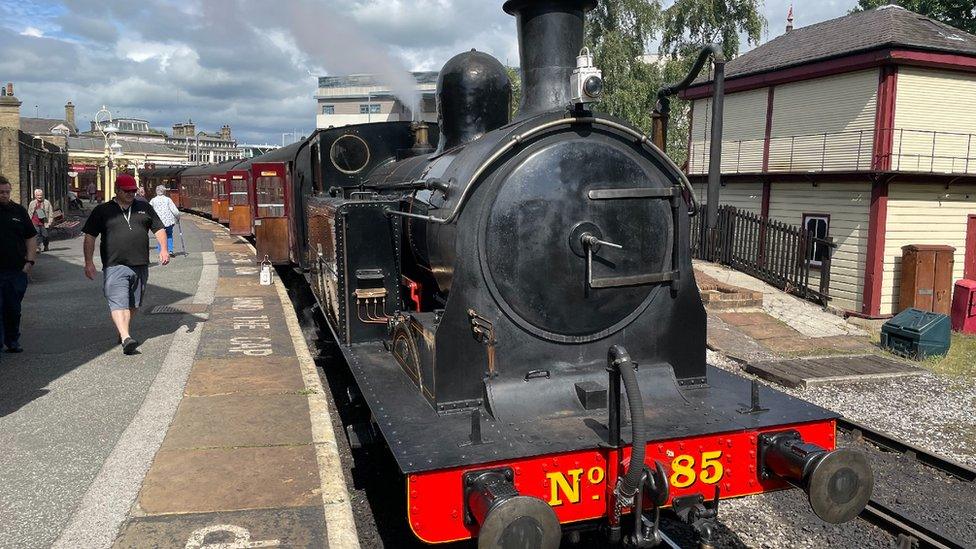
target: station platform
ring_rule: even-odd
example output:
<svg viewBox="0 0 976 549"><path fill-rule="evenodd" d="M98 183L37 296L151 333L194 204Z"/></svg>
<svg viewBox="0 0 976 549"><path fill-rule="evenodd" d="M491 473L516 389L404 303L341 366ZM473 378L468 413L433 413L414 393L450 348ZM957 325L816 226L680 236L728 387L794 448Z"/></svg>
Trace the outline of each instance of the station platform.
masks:
<svg viewBox="0 0 976 549"><path fill-rule="evenodd" d="M123 356L117 342L99 282L84 278L80 236L52 243L51 251L40 256L24 304L22 354L3 354L0 364L0 547L223 547L358 547L357 534L332 429L326 396L284 287L278 279L270 286L261 286L253 248L218 224L186 214L181 223L188 253L176 255L167 266L152 265L146 302L133 323L133 335L142 342L137 356Z"/></svg>

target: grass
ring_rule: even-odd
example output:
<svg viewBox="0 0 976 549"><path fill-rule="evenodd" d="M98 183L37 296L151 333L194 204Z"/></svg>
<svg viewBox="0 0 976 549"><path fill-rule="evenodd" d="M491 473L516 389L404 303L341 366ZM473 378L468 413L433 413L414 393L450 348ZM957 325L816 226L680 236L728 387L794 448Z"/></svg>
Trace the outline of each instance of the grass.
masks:
<svg viewBox="0 0 976 549"><path fill-rule="evenodd" d="M950 349L947 355L938 357L928 357L922 362L923 366L937 373L952 376L959 376L976 377L976 336L953 333L951 337Z"/></svg>

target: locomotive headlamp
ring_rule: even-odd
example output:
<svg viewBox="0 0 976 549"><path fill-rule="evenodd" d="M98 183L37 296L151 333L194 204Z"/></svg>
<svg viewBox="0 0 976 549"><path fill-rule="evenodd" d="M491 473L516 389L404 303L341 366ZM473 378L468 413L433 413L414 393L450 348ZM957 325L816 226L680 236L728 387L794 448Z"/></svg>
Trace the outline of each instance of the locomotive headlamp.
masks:
<svg viewBox="0 0 976 549"><path fill-rule="evenodd" d="M577 65L571 76L571 87L574 93L573 104L586 103L591 103L597 101L601 98L603 90L603 85L602 72L593 65L593 56L585 46L577 57Z"/></svg>

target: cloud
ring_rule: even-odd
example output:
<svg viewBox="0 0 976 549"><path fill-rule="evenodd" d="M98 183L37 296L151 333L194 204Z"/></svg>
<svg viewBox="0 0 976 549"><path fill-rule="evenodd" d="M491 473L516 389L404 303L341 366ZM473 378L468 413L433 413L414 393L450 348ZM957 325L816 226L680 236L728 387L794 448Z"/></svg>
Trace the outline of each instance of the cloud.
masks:
<svg viewBox="0 0 976 549"><path fill-rule="evenodd" d="M386 72L402 86L410 87L403 74L409 70L437 70L453 55L474 48L491 54L507 65L518 65L517 37L514 18L501 11L501 0L139 0L19 0L0 3L0 76L15 83L17 94L25 105L37 105L40 115L61 116L67 99L77 104L77 119L82 128L103 103L121 115L147 119L153 127L168 129L172 124L192 118L199 128L215 132L222 124L230 124L240 141L277 142L284 131L307 133L314 128L316 76L357 72ZM846 13L855 0L796 3L796 25L801 26ZM765 7L772 37L781 33L789 0L766 0Z"/></svg>

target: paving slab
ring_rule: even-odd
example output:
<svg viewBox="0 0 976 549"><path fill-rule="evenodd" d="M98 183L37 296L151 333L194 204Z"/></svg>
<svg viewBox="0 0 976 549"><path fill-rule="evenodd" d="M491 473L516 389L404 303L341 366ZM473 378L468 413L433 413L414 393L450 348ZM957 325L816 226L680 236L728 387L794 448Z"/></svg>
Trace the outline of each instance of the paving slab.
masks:
<svg viewBox="0 0 976 549"><path fill-rule="evenodd" d="M296 393L305 389L298 364L298 359L294 357L244 357L240 358L213 358L196 360L185 389L185 394L189 396L203 396L239 393L256 394Z"/></svg>
<svg viewBox="0 0 976 549"><path fill-rule="evenodd" d="M291 336L284 328L283 314L270 311L247 314L240 314L233 316L212 314L210 319L204 327L203 337L197 352L197 358L259 357L292 357L296 356Z"/></svg>
<svg viewBox="0 0 976 549"><path fill-rule="evenodd" d="M215 297L220 297L261 296L269 298L273 298L277 295L275 289L271 286L261 285L257 276L253 277L236 277L232 278L222 277L218 281Z"/></svg>
<svg viewBox="0 0 976 549"><path fill-rule="evenodd" d="M776 354L786 354L790 355L803 354L807 355L814 354L821 354L827 350L817 338L808 338L796 336L797 337L768 338L758 342L770 352Z"/></svg>
<svg viewBox="0 0 976 549"><path fill-rule="evenodd" d="M145 479L137 502L144 514L189 513L321 505L320 481L314 448L309 444L298 446L285 446L238 448L162 450L157 455Z"/></svg>
<svg viewBox="0 0 976 549"><path fill-rule="evenodd" d="M152 547L166 547L195 549L204 547L230 549L234 548L265 547L293 548L304 547L325 547L327 543L326 527L321 507L299 507L299 508L134 517L125 524L113 547L117 549L142 549Z"/></svg>
<svg viewBox="0 0 976 549"><path fill-rule="evenodd" d="M732 326L743 326L769 323L773 319L768 314L761 312L722 312L714 314Z"/></svg>
<svg viewBox="0 0 976 549"><path fill-rule="evenodd" d="M871 381L924 374L923 369L901 361L875 355L848 356L760 361L747 363L744 370L757 376L791 388L805 388L810 386L834 383Z"/></svg>
<svg viewBox="0 0 976 549"><path fill-rule="evenodd" d="M768 322L757 324L738 326L737 329L756 340L761 341L773 338L798 338L803 336L792 328L770 317Z"/></svg>
<svg viewBox="0 0 976 549"><path fill-rule="evenodd" d="M307 396L300 394L267 394L263 395L231 394L193 397L185 397L180 404L162 445L163 450L199 448L286 445L304 444L311 441L311 427L308 415Z"/></svg>

